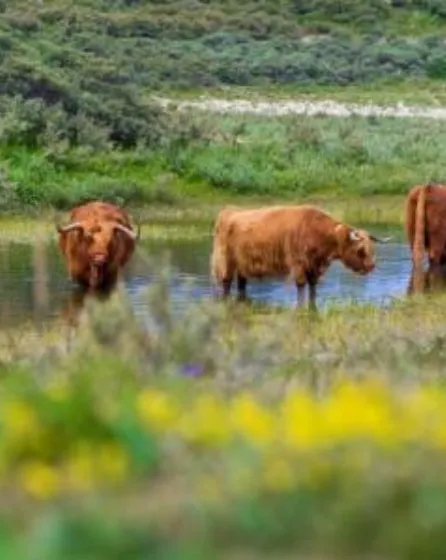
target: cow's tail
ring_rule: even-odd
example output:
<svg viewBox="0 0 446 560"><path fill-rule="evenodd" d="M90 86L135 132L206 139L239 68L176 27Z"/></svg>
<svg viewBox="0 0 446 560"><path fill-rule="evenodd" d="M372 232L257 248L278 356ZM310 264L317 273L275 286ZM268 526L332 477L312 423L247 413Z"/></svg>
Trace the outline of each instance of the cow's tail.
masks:
<svg viewBox="0 0 446 560"><path fill-rule="evenodd" d="M236 207L227 207L220 212L216 220L214 231L213 246L210 261L210 272L211 280L214 286L219 285L228 275L228 245L227 247L228 226L227 219L235 208Z"/></svg>
<svg viewBox="0 0 446 560"><path fill-rule="evenodd" d="M419 190L415 208L413 245L412 252L413 265L418 268L422 266L424 256L426 219L425 217L426 197L427 186L422 186Z"/></svg>
<svg viewBox="0 0 446 560"><path fill-rule="evenodd" d="M224 247L219 239L216 236L214 239L210 262L210 266L211 280L213 285L216 286L220 284L225 276L225 252Z"/></svg>

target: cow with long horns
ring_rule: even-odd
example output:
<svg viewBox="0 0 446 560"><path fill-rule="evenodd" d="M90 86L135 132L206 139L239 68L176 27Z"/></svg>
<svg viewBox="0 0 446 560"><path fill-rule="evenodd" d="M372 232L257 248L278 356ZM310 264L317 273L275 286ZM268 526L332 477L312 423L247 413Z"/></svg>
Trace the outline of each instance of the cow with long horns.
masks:
<svg viewBox="0 0 446 560"><path fill-rule="evenodd" d="M83 287L98 290L112 287L118 279L120 273L132 256L137 242L140 236L140 229L135 230L132 226L128 215L124 210L113 204L104 202L95 201L78 206L71 210L69 225L62 226L57 224L57 230L59 234L59 246L65 258L70 277Z"/></svg>
<svg viewBox="0 0 446 560"><path fill-rule="evenodd" d="M340 260L346 267L362 275L370 273L375 267L373 241L387 242L388 238L381 240L364 230L354 228L336 219L317 207L309 205L298 206L275 206L253 209L244 209L233 207L226 207L218 214L215 225L213 247L211 259L211 273L214 283L222 287L224 297L229 295L233 279L237 278L237 288L239 299L245 299L247 282L252 278L290 278L296 283L299 306L303 304L305 285L309 286L309 306L315 308L316 290L318 282L334 260Z"/></svg>

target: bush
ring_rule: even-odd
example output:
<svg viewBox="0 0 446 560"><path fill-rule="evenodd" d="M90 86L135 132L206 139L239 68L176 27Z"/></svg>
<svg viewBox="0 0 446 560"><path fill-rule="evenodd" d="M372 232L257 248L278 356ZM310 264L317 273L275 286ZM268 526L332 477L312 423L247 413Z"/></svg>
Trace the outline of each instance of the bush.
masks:
<svg viewBox="0 0 446 560"><path fill-rule="evenodd" d="M37 5L24 13L21 4L7 4L0 34L2 64L0 68L0 102L9 114L3 127L2 138L29 146L41 145L49 127L53 136L74 145L93 143L97 146L105 142L123 148L132 148L141 143L154 148L163 136L162 116L157 108L146 102L147 89L212 87L225 84L249 85L270 83L335 84L369 82L379 78L398 78L427 75L440 77L444 45L441 38L391 39L398 25L402 26L401 36L405 36L404 23L407 19L409 35L413 34L412 13L430 14L433 29L443 16L441 3L414 1L394 9L385 0L335 2L324 0L296 0L290 3L235 3L218 0L210 2L174 0L168 3L148 2L103 2L98 6L86 0L74 8L59 5L57 1L50 6ZM376 24L377 34L370 35L370 24Z"/></svg>

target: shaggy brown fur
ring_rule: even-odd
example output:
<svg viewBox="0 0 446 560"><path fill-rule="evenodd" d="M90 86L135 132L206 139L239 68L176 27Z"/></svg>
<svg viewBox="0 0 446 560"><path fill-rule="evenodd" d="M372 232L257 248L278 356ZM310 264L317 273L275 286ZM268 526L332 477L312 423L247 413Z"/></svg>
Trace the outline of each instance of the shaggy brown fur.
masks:
<svg viewBox="0 0 446 560"><path fill-rule="evenodd" d="M446 264L446 189L444 185L436 184L428 184L426 185L418 185L412 188L407 195L405 207L405 220L406 234L411 248L413 264L417 267L423 266L424 250L427 254L430 267Z"/></svg>
<svg viewBox="0 0 446 560"><path fill-rule="evenodd" d="M364 230L357 230L335 219L317 207L306 205L299 206L275 206L249 210L226 206L217 216L214 231L213 249L211 259L211 275L215 283L223 288L223 296L229 295L233 279L237 276L238 295L242 300L246 295L246 286L249 278L290 277L295 281L298 291L298 303L303 304L304 288L308 283L310 305L315 305L316 285L333 260L339 259L350 269L361 274L366 274L374 270L375 262L372 241L379 241Z"/></svg>
<svg viewBox="0 0 446 560"><path fill-rule="evenodd" d="M66 260L69 273L72 279L87 288L100 289L108 288L116 283L119 273L127 263L134 252L135 244L139 237L139 230L137 234L132 228L129 217L124 210L110 203L96 202L91 202L74 208L71 212L69 225L63 227L57 226L59 234L59 246Z"/></svg>

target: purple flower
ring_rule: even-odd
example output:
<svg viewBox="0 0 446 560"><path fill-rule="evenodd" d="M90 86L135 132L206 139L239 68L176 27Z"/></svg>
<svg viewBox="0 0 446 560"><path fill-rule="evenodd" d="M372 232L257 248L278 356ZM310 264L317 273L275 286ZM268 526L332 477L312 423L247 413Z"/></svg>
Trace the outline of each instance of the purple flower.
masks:
<svg viewBox="0 0 446 560"><path fill-rule="evenodd" d="M199 376L204 373L204 365L200 363L185 363L181 368L181 373L186 376L191 377L195 377Z"/></svg>

